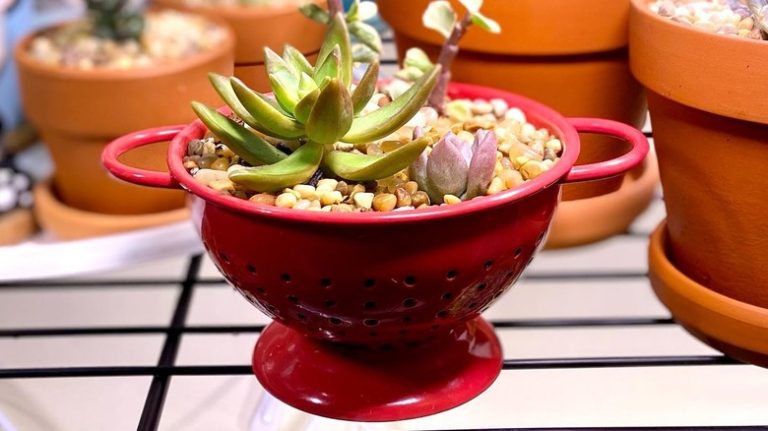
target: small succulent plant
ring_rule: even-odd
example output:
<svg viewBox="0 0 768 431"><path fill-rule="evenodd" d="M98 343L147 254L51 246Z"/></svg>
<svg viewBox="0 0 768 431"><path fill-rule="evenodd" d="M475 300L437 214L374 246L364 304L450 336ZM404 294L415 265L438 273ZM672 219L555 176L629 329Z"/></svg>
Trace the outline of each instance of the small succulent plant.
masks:
<svg viewBox="0 0 768 431"><path fill-rule="evenodd" d="M132 7L129 0L86 0L86 4L92 28L92 32L97 37L122 41L120 40L139 39L144 28L144 19L142 14L140 8Z"/></svg>
<svg viewBox="0 0 768 431"><path fill-rule="evenodd" d="M352 55L348 27L343 14L338 12L329 20L327 33L314 66L296 49L286 46L282 57L269 49L265 49L265 62L274 96L257 93L235 78L212 75L211 81L221 97L244 124L200 103L194 102L193 109L209 130L250 166L236 166L229 169L229 179L244 188L256 192L272 192L307 182L320 170L328 175L351 181L369 181L389 177L408 167L436 137L430 133L379 156L333 149L335 143L365 144L388 136L406 124L426 102L437 81L441 67L436 66L426 73L406 92L385 106L366 114L360 113L376 91L379 67L377 62L371 63L357 85L352 85ZM292 142L297 149L288 155L273 144L274 139Z"/></svg>
<svg viewBox="0 0 768 431"><path fill-rule="evenodd" d="M754 20L755 26L760 29L760 32L763 39L768 39L768 0L747 0L747 6Z"/></svg>
<svg viewBox="0 0 768 431"><path fill-rule="evenodd" d="M354 0L345 16L345 20L347 24L350 35L354 37L354 42L352 46L352 54L354 61L370 63L376 60L381 52L382 42L378 31L372 26L364 22L376 16L378 12L377 5L372 1L366 1ZM328 24L331 16L343 11L339 1L331 0L329 4L329 12L314 3L308 3L300 7L300 11L309 18L324 25Z"/></svg>
<svg viewBox="0 0 768 431"><path fill-rule="evenodd" d="M409 168L409 177L419 184L419 188L427 193L433 202L443 202L448 194L463 200L468 200L485 193L493 177L496 164L497 144L497 138L494 132L480 129L476 132L474 142L470 143L450 132L432 147L431 153L427 149L420 156Z"/></svg>

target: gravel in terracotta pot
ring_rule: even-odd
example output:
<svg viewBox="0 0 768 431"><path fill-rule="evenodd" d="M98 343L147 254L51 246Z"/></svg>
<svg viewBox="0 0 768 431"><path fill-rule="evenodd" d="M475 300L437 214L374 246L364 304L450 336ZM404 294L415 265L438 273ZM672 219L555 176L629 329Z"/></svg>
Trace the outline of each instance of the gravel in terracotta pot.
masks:
<svg viewBox="0 0 768 431"><path fill-rule="evenodd" d="M310 58L318 52L324 32L324 27L305 18L299 10L299 6L305 2L298 0L269 0L261 1L221 0L155 0L154 5L193 12L221 19L227 22L235 32L236 39L235 56L235 75L251 87L259 91L265 91L270 87L264 65L264 46L276 51L281 51L284 45L289 44ZM320 0L313 0L314 4Z"/></svg>
<svg viewBox="0 0 768 431"><path fill-rule="evenodd" d="M622 174L640 163L648 150L646 137L629 126L603 119L566 119L538 102L496 89L448 82L449 54L438 65L426 64L414 84L378 81L378 61L371 62L359 82L352 83L352 48L343 14L334 13L315 65L291 51L267 56L274 95L256 93L236 78L216 76L211 79L228 107L217 110L198 102L192 105L200 120L185 127L169 127L134 133L115 140L104 150L104 166L121 179L154 187L184 188L190 192L193 217L206 248L221 272L249 302L275 320L259 337L252 359L253 370L262 385L277 398L310 413L354 421L390 421L433 414L460 405L484 391L498 375L502 364L500 343L480 314L517 280L543 242L564 183L594 180ZM580 147L577 130L607 134L630 142L633 151L609 162L574 167ZM141 171L118 162L118 155L175 133L168 156L169 173ZM435 19L429 23L448 34L444 52L455 52L464 26L470 18L491 31L495 23L475 9L458 21ZM450 114L458 109L467 114L462 122Z"/></svg>
<svg viewBox="0 0 768 431"><path fill-rule="evenodd" d="M697 283L736 300L768 308L768 220L765 216L768 206L764 198L768 180L764 174L768 151L768 99L760 97L768 80L768 42L734 35L716 34L712 29L674 21L651 10L651 1L633 0L631 13L630 54L632 71L647 89L668 219L670 257L681 271ZM737 17L735 27L742 18Z"/></svg>
<svg viewBox="0 0 768 431"><path fill-rule="evenodd" d="M148 191L114 180L100 166L99 157L105 143L114 137L139 128L188 121L194 114L183 105L191 98L213 101L217 98L206 77L210 72L229 73L232 69L234 38L229 29L219 21L177 12L158 12L150 11L140 39L119 40L96 36L92 21L73 22L32 34L21 41L15 49L21 92L26 115L39 130L53 157L56 169L53 180L53 188L58 199L77 210L118 216L174 210L184 205L183 193ZM130 156L133 163L150 168L163 168L165 147L158 145Z"/></svg>

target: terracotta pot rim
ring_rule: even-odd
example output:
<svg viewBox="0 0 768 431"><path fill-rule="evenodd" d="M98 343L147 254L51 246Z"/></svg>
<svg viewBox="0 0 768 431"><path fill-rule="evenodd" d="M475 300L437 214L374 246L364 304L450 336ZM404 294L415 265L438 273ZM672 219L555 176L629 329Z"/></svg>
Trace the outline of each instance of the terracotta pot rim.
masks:
<svg viewBox="0 0 768 431"><path fill-rule="evenodd" d="M768 41L751 39L734 36L719 34L695 27L682 24L661 16L655 13L650 10L648 4L654 0L630 0L632 8L651 19L668 26L677 28L681 31L687 31L697 33L702 37L723 42L723 41L730 42L734 44L752 44L760 49L768 50Z"/></svg>
<svg viewBox="0 0 768 431"><path fill-rule="evenodd" d="M669 237L666 220L663 220L651 235L649 249L649 258L651 270L664 284L663 288L674 291L700 307L729 319L738 321L751 326L768 330L768 309L740 301L714 291L696 282L683 273L670 261L667 248Z"/></svg>
<svg viewBox="0 0 768 431"><path fill-rule="evenodd" d="M297 10L299 6L305 3L320 3L320 0L283 0L269 4L263 5L235 5L213 6L201 5L187 6L184 0L163 0L157 3L159 8L174 8L183 7L188 10L193 10L210 17L212 15L225 18L248 19L264 17L265 18L277 15L291 13Z"/></svg>
<svg viewBox="0 0 768 431"><path fill-rule="evenodd" d="M107 232L117 232L162 225L185 220L189 215L189 208L183 207L167 211L143 214L127 214L123 215L92 212L72 207L62 202L56 195L52 188L50 181L44 181L35 186L34 193L36 201L34 211L41 224L45 228L46 221L55 219L59 222L65 222L92 231L90 235L84 236L95 236ZM75 223L71 223L74 219Z"/></svg>
<svg viewBox="0 0 768 431"><path fill-rule="evenodd" d="M216 17L197 15L216 24L224 30L225 38L221 43L206 51L197 54L191 57L144 67L128 69L99 69L85 70L42 63L31 56L27 50L33 38L56 27L64 26L76 21L70 21L42 29L27 35L14 46L14 58L19 68L29 70L39 74L64 79L88 81L130 81L153 78L159 76L174 74L184 70L191 69L210 62L227 52L234 50L235 36L230 26L220 18Z"/></svg>

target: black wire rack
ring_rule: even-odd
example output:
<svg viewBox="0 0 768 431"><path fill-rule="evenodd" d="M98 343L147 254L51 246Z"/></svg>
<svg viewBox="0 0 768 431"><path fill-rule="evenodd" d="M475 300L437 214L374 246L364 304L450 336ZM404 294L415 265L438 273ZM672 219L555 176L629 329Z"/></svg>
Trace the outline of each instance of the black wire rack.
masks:
<svg viewBox="0 0 768 431"><path fill-rule="evenodd" d="M0 369L0 379L66 378L148 376L152 378L137 428L141 431L158 430L171 380L174 376L209 376L248 375L252 373L250 365L214 365L182 366L175 364L182 338L189 334L227 334L258 333L264 329L264 325L187 325L187 317L195 289L221 287L223 279L200 277L202 255L189 258L184 279L93 281L53 281L0 284L0 289L67 289L156 286L178 286L179 293L169 325L147 326L45 328L17 328L0 330L0 338L45 337L67 337L78 336L159 334L165 337L156 366L57 367ZM639 367L673 366L677 367L735 365L737 361L721 355L693 356L580 357L568 358L506 359L503 365L504 371L515 370ZM669 318L628 318L589 318L496 320L491 322L497 329L542 328L621 327L677 325ZM584 280L597 280L609 278L646 279L643 273L596 273L573 274L534 274L528 279L551 280L556 281L577 279ZM767 430L768 426L725 427L670 427L652 428L659 430L720 429ZM651 429L634 427L614 428L579 428L586 430L632 430ZM523 428L498 428L494 431L519 429ZM554 428L527 428L526 429L546 430Z"/></svg>

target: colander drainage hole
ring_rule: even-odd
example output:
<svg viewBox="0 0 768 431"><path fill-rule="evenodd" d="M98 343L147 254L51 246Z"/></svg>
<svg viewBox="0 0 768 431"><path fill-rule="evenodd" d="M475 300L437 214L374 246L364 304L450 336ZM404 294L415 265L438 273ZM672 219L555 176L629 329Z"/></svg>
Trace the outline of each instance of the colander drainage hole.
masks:
<svg viewBox="0 0 768 431"><path fill-rule="evenodd" d="M517 259L521 256L522 252L522 249L520 248L516 248L514 252L514 258Z"/></svg>
<svg viewBox="0 0 768 431"><path fill-rule="evenodd" d="M446 280L451 281L455 280L458 275L458 272L454 270L450 270L446 275Z"/></svg>
<svg viewBox="0 0 768 431"><path fill-rule="evenodd" d="M414 287L416 283L416 277L412 275L410 275L406 277L404 281L406 286L409 287Z"/></svg>
<svg viewBox="0 0 768 431"><path fill-rule="evenodd" d="M364 282L364 287L369 288L370 288L374 287L376 282L375 281L374 279L366 279Z"/></svg>
<svg viewBox="0 0 768 431"><path fill-rule="evenodd" d="M491 269L492 269L494 262L491 260L489 260L484 263L484 269L487 271Z"/></svg>
<svg viewBox="0 0 768 431"><path fill-rule="evenodd" d="M327 300L324 302L324 306L327 308L331 308L335 306L336 304L336 302L332 300Z"/></svg>
<svg viewBox="0 0 768 431"><path fill-rule="evenodd" d="M403 323L408 323L412 322L412 317L409 316L405 316L401 319ZM403 333L403 331L406 331L407 333L407 330L403 330L400 332Z"/></svg>
<svg viewBox="0 0 768 431"><path fill-rule="evenodd" d="M224 263L229 264L230 262L229 256L227 254L223 253L220 254L221 259Z"/></svg>
<svg viewBox="0 0 768 431"><path fill-rule="evenodd" d="M373 337L377 337L378 335L379 334L375 331L371 331L370 333L369 331L369 336Z"/></svg>
<svg viewBox="0 0 768 431"><path fill-rule="evenodd" d="M330 318L329 321L331 324L336 325L341 325L342 323L342 321L340 319L336 318Z"/></svg>
<svg viewBox="0 0 768 431"><path fill-rule="evenodd" d="M417 301L415 299L411 298L406 298L403 302L403 306L407 308L412 308L416 306L417 305Z"/></svg>
<svg viewBox="0 0 768 431"><path fill-rule="evenodd" d="M282 275L281 273L281 280L286 283L289 283L291 280L291 275L287 273L283 273Z"/></svg>
<svg viewBox="0 0 768 431"><path fill-rule="evenodd" d="M364 325L371 327L374 327L379 325L379 320L375 319L366 319L363 321Z"/></svg>
<svg viewBox="0 0 768 431"><path fill-rule="evenodd" d="M476 287L477 291L482 291L486 289L487 287L488 286L484 283L481 283Z"/></svg>
<svg viewBox="0 0 768 431"><path fill-rule="evenodd" d="M287 297L289 301L295 304L297 304L299 303L299 299L297 296L293 295L290 295Z"/></svg>
<svg viewBox="0 0 768 431"><path fill-rule="evenodd" d="M468 306L469 309L473 309L477 307L478 305L477 301L472 303L471 302Z"/></svg>
<svg viewBox="0 0 768 431"><path fill-rule="evenodd" d="M265 288L259 287L255 289L257 293L262 294L262 295L266 293L266 290L264 289Z"/></svg>
<svg viewBox="0 0 768 431"><path fill-rule="evenodd" d="M332 285L332 281L328 278L322 278L320 282L321 286L326 288L331 286Z"/></svg>
<svg viewBox="0 0 768 431"><path fill-rule="evenodd" d="M297 313L297 318L301 320L306 320L307 318L307 316L305 314L301 313Z"/></svg>
<svg viewBox="0 0 768 431"><path fill-rule="evenodd" d="M256 269L254 265L250 264L248 264L247 267L248 272L253 275L257 274L256 273Z"/></svg>
<svg viewBox="0 0 768 431"><path fill-rule="evenodd" d="M447 292L442 295L442 299L448 301L446 300L451 300L453 298L453 294L449 292Z"/></svg>
<svg viewBox="0 0 768 431"><path fill-rule="evenodd" d="M377 303L373 301L368 301L364 303L364 308L369 310L374 309L377 307Z"/></svg>
<svg viewBox="0 0 768 431"><path fill-rule="evenodd" d="M446 310L440 310L436 315L436 317L441 318L446 318L448 315L448 311Z"/></svg>

